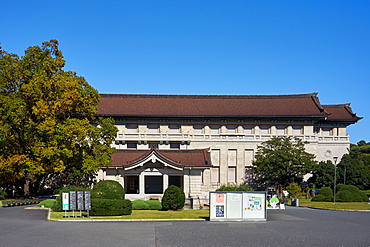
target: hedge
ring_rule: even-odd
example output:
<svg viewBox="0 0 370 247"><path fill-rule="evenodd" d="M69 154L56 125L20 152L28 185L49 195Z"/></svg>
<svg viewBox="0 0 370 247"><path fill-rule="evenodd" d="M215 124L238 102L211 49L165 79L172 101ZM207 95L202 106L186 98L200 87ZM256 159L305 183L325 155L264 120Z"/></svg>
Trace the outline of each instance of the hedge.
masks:
<svg viewBox="0 0 370 247"><path fill-rule="evenodd" d="M93 216L111 216L130 215L132 212L132 204L130 200L124 199L120 200L104 199L93 199L92 197L91 202L91 208L90 215Z"/></svg>
<svg viewBox="0 0 370 247"><path fill-rule="evenodd" d="M103 180L96 183L91 192L91 198L112 199L124 199L125 197L125 193L124 189L120 183L116 181L112 180Z"/></svg>
<svg viewBox="0 0 370 247"><path fill-rule="evenodd" d="M132 209L135 210L147 210L149 209L149 205L143 200L136 200L132 201Z"/></svg>

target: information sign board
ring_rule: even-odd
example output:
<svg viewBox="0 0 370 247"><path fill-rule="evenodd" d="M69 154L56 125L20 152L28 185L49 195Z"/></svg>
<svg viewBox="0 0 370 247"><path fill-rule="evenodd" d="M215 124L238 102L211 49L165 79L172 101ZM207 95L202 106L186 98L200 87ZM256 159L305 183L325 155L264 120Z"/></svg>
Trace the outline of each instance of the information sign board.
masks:
<svg viewBox="0 0 370 247"><path fill-rule="evenodd" d="M83 202L84 192L82 191L77 191L77 210L84 210L84 200Z"/></svg>
<svg viewBox="0 0 370 247"><path fill-rule="evenodd" d="M69 194L67 193L62 193L62 210L69 210Z"/></svg>
<svg viewBox="0 0 370 247"><path fill-rule="evenodd" d="M76 210L76 191L70 191L70 210Z"/></svg>
<svg viewBox="0 0 370 247"><path fill-rule="evenodd" d="M84 192L85 198L85 210L91 210L91 202L90 198L91 196L90 191L86 191Z"/></svg>

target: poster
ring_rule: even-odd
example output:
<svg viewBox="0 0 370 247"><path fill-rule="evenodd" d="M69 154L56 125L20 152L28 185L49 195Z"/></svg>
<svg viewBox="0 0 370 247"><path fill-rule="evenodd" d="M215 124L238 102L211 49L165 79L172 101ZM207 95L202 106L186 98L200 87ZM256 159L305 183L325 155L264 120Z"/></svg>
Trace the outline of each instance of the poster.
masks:
<svg viewBox="0 0 370 247"><path fill-rule="evenodd" d="M244 204L243 202L244 211L243 213L245 218L265 218L265 198L263 194L260 194L257 193L253 194L247 194L244 198Z"/></svg>
<svg viewBox="0 0 370 247"><path fill-rule="evenodd" d="M216 217L224 217L225 215L224 205L216 205Z"/></svg>
<svg viewBox="0 0 370 247"><path fill-rule="evenodd" d="M62 193L62 210L69 210L69 194L67 193Z"/></svg>
<svg viewBox="0 0 370 247"><path fill-rule="evenodd" d="M216 203L224 204L225 198L225 193L216 193Z"/></svg>

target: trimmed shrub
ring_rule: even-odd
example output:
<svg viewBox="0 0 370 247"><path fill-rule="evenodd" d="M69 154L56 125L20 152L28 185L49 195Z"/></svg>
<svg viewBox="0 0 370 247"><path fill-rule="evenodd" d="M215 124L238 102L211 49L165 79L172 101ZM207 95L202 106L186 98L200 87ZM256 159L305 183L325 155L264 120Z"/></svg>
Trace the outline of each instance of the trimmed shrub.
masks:
<svg viewBox="0 0 370 247"><path fill-rule="evenodd" d="M344 184L337 184L336 187L336 192L337 192L344 186L346 185Z"/></svg>
<svg viewBox="0 0 370 247"><path fill-rule="evenodd" d="M160 210L162 209L162 205L160 201L156 200L150 200L145 202L149 205L149 209L152 210Z"/></svg>
<svg viewBox="0 0 370 247"><path fill-rule="evenodd" d="M343 185L338 191L346 190L351 192L352 193L359 193L360 191L356 186L352 185Z"/></svg>
<svg viewBox="0 0 370 247"><path fill-rule="evenodd" d="M325 197L325 200L323 201L328 202L334 202L334 196L329 196Z"/></svg>
<svg viewBox="0 0 370 247"><path fill-rule="evenodd" d="M170 185L165 191L162 200L162 210L177 210L183 208L185 203L185 195L182 188L180 188L174 185Z"/></svg>
<svg viewBox="0 0 370 247"><path fill-rule="evenodd" d="M100 181L96 184L94 186L91 192L91 198L110 199L124 199L125 195L125 193L124 189L119 182L112 180L102 180L104 181Z"/></svg>
<svg viewBox="0 0 370 247"><path fill-rule="evenodd" d="M125 199L119 200L106 199L102 199L98 198L100 199L91 199L91 208L90 215L95 216L113 216L126 215L130 215L132 212L132 204L130 200Z"/></svg>
<svg viewBox="0 0 370 247"><path fill-rule="evenodd" d="M326 197L326 196L322 194L318 194L312 198L311 201L325 201Z"/></svg>
<svg viewBox="0 0 370 247"><path fill-rule="evenodd" d="M222 185L215 191L253 191L253 189L252 189L246 185L238 185L240 186L232 185Z"/></svg>
<svg viewBox="0 0 370 247"><path fill-rule="evenodd" d="M132 209L135 210L148 210L149 208L149 206L146 201L142 200L135 200L133 201L132 202Z"/></svg>
<svg viewBox="0 0 370 247"><path fill-rule="evenodd" d="M71 191L89 191L91 190L85 187L73 186L66 186L61 188L60 188L55 191L55 193L59 194L59 195L56 200L56 203L51 207L52 211L56 212L60 212L63 211L62 208L62 193L68 193Z"/></svg>
<svg viewBox="0 0 370 247"><path fill-rule="evenodd" d="M360 191L359 194L361 197L363 201L364 202L368 202L369 201L369 197L363 192Z"/></svg>
<svg viewBox="0 0 370 247"><path fill-rule="evenodd" d="M6 199L7 195L7 193L2 189L0 189L0 200Z"/></svg>
<svg viewBox="0 0 370 247"><path fill-rule="evenodd" d="M326 196L333 196L333 192L331 188L327 187L324 187L320 189L318 193L319 194Z"/></svg>
<svg viewBox="0 0 370 247"><path fill-rule="evenodd" d="M37 204L39 205L37 206L41 207L43 206L47 208L51 208L57 203L57 199L47 199L43 201Z"/></svg>
<svg viewBox="0 0 370 247"><path fill-rule="evenodd" d="M338 191L338 193L336 195L336 200L340 202L361 202L363 201L360 195L356 193L351 193L350 191L346 190L340 190L342 191Z"/></svg>

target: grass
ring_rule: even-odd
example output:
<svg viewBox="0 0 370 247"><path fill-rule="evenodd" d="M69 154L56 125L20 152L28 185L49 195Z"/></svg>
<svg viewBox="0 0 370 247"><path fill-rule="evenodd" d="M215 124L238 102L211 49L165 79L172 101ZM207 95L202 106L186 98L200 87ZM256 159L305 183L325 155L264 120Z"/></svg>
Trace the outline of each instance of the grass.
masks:
<svg viewBox="0 0 370 247"><path fill-rule="evenodd" d="M316 208L329 209L351 210L370 210L370 204L367 203L369 202L336 202L336 205L332 202L312 202L311 199L299 199L299 205L302 206L312 207Z"/></svg>
<svg viewBox="0 0 370 247"><path fill-rule="evenodd" d="M169 219L173 220L178 219L192 219L196 220L201 219L205 219L209 218L209 210L189 210L169 211L147 210L132 210L132 215L114 216L91 216L87 219L124 219L130 220L135 219ZM82 219L80 218L62 218L66 214L63 212L51 212L50 218L53 219ZM74 216L79 216L80 212L76 210ZM67 216L72 216L72 212L67 212ZM82 216L86 216L86 212L82 212ZM81 218L86 220L87 218Z"/></svg>

